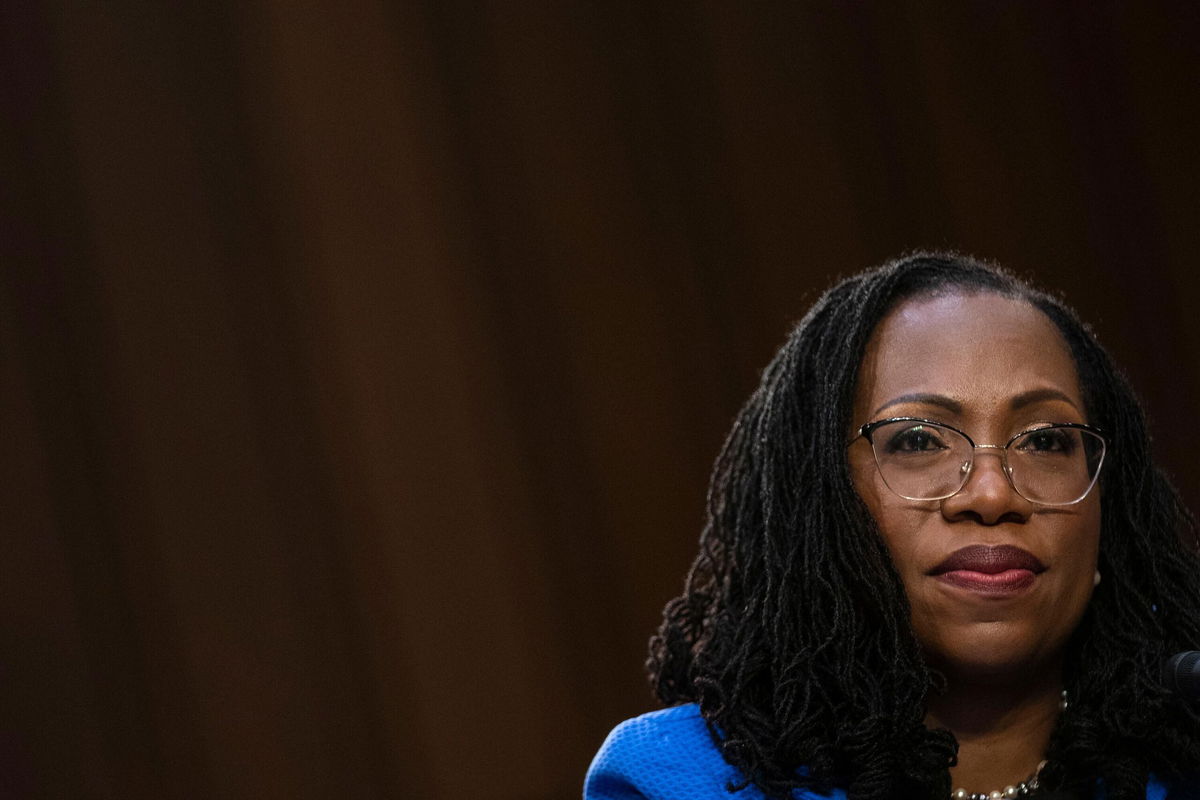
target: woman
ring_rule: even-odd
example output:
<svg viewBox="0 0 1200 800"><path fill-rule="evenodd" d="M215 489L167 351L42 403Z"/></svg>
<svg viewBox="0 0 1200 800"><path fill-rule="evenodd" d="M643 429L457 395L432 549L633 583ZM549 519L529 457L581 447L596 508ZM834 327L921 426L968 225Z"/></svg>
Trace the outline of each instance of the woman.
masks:
<svg viewBox="0 0 1200 800"><path fill-rule="evenodd" d="M915 255L850 278L824 294L791 335L739 416L716 464L709 499L709 521L683 595L668 604L648 664L658 697L669 708L626 722L611 734L588 773L587 800L647 797L667 800L771 797L925 798L1023 796L1134 798L1193 796L1200 762L1200 709L1169 693L1161 665L1177 651L1200 649L1200 542L1190 516L1152 462L1144 417L1128 385L1086 327L1064 305L996 268L961 256Z"/></svg>

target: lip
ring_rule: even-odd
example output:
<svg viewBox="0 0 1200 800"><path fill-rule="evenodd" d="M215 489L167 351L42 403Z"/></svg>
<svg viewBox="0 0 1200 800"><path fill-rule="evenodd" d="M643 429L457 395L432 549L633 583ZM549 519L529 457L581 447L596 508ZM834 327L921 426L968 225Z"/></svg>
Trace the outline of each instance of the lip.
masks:
<svg viewBox="0 0 1200 800"><path fill-rule="evenodd" d="M1010 545L989 546L985 545L970 545L954 552L927 573L947 584L978 594L999 597L1016 595L1032 587L1040 574L1046 570L1045 565L1031 553L1018 547Z"/></svg>

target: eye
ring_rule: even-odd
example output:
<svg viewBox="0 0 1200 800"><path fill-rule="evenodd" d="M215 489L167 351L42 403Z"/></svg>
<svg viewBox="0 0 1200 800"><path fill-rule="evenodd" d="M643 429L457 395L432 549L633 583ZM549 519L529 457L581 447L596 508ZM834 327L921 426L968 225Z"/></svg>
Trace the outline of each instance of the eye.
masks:
<svg viewBox="0 0 1200 800"><path fill-rule="evenodd" d="M1015 443L1016 449L1026 452L1068 455L1076 451L1078 440L1078 435L1074 429L1050 427L1033 431L1027 434Z"/></svg>
<svg viewBox="0 0 1200 800"><path fill-rule="evenodd" d="M888 439L885 448L887 453L913 453L934 452L948 449L948 445L940 431L928 426L915 426L901 431Z"/></svg>

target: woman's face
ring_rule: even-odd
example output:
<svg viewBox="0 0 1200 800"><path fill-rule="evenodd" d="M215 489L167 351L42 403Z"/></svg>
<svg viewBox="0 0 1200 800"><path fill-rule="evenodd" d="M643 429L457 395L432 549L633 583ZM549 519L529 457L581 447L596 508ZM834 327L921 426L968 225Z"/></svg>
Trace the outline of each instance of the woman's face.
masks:
<svg viewBox="0 0 1200 800"><path fill-rule="evenodd" d="M999 450L977 450L967 483L956 495L940 501L910 501L897 495L882 481L869 442L860 437L851 444L849 454L854 486L876 520L910 600L914 630L930 664L954 678L1005 680L1056 667L1068 638L1080 620L1093 590L1100 531L1099 489L1075 505L1051 507L1037 505L1018 495L1004 473ZM1074 363L1060 334L1046 316L1025 302L987 293L912 298L899 305L877 326L866 349L856 390L853 426L891 417L911 416L946 423L968 434L977 445L1005 445L1015 433L1046 422L1087 423Z"/></svg>

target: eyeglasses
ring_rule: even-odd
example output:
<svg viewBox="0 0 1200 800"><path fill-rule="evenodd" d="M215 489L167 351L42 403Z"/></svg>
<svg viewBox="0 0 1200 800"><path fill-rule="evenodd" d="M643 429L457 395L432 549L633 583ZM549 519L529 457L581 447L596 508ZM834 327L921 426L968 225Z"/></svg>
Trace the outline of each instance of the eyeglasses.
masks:
<svg viewBox="0 0 1200 800"><path fill-rule="evenodd" d="M964 487L970 476L977 450L991 450L1001 457L1004 473L1015 491L1026 500L1045 506L1064 506L1078 503L1086 497L1096 483L1106 451L1106 442L1100 430L1086 424L1062 423L1042 425L1016 434L1004 445L976 445L967 434L948 425L919 418L903 417L875 421L862 426L858 433L870 443L883 481L897 496L916 501L942 500L953 496Z"/></svg>

